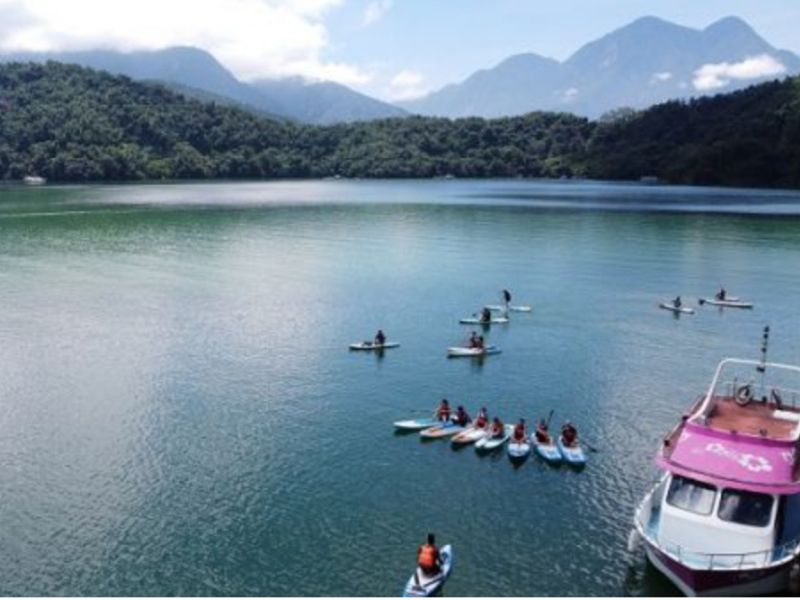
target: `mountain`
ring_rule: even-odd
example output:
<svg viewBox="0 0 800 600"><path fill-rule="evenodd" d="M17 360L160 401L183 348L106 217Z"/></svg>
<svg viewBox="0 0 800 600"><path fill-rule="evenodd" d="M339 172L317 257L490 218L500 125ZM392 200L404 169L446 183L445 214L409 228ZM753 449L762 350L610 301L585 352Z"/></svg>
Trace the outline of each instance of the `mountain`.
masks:
<svg viewBox="0 0 800 600"><path fill-rule="evenodd" d="M513 57L488 70L477 72L462 83L448 86L423 98L400 104L408 110L420 114L455 117L515 115L534 110L566 111L595 118L610 110L621 107L644 108L669 99L692 97L731 91L777 77L800 73L800 58L790 52L774 48L738 17L727 17L702 30L692 29L653 17L643 17L599 39L586 44L562 63L529 54Z"/></svg>
<svg viewBox="0 0 800 600"><path fill-rule="evenodd" d="M329 124L408 116L407 111L357 92L345 86L332 82L310 82L298 77L279 79L266 79L253 82L252 87L278 105L282 114L288 114L302 122L321 124Z"/></svg>
<svg viewBox="0 0 800 600"><path fill-rule="evenodd" d="M180 92L199 99L207 99L239 106L258 114L275 116L312 123L346 122L407 115L404 110L368 97L341 85L329 82L307 83L297 78L263 81L253 85L240 81L208 52L192 47L173 47L161 50L125 53L105 50L57 53L15 53L0 56L0 62L35 62L40 63L51 60L124 75L136 80L161 82Z"/></svg>
<svg viewBox="0 0 800 600"><path fill-rule="evenodd" d="M157 84L146 84L80 67L51 62L44 65L12 63L0 66L0 180L17 180L34 173L53 181L97 181L157 179L233 178L394 177L555 177L568 176L636 180L645 175L676 183L800 187L800 77L766 83L732 93L685 101L672 101L613 120L593 121L564 113L529 113L523 116L499 119L411 117L322 126L259 117L237 108L193 100Z"/></svg>

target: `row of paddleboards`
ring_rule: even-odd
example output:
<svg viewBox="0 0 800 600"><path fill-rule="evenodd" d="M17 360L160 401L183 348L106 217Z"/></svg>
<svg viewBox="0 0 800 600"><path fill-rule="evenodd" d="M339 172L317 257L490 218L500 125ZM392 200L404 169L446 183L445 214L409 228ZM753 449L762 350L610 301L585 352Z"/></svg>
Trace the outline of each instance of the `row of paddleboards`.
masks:
<svg viewBox="0 0 800 600"><path fill-rule="evenodd" d="M730 297L725 300L719 300L715 298L700 298L698 302L700 306L707 304L713 306L747 309L752 309L755 304L743 301L735 297ZM659 303L659 308L673 312L677 314L695 314L695 309L683 305L677 306L670 302Z"/></svg>
<svg viewBox="0 0 800 600"><path fill-rule="evenodd" d="M512 459L523 459L530 455L533 450L544 460L551 463L565 462L575 466L582 466L586 464L586 456L580 445L567 446L560 435L556 440L546 444L538 442L533 434L521 442L510 441L514 429L513 425L506 425L503 436L491 437L487 429L480 429L470 426L464 427L451 423L443 423L430 418L398 421L393 424L396 429L402 431L418 431L422 439L440 439L451 438L451 443L455 446L462 446L473 444L478 452L491 452L508 443L507 452Z"/></svg>

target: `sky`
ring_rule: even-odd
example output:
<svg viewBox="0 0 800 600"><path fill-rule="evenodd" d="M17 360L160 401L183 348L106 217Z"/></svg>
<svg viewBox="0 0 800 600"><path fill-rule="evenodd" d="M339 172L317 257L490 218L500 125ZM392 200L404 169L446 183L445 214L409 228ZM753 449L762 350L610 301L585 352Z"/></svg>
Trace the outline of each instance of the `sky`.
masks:
<svg viewBox="0 0 800 600"><path fill-rule="evenodd" d="M582 45L642 16L653 15L690 27L702 28L727 15L741 16L773 45L800 53L800 0L0 0L0 52L85 50L100 48L130 51L189 44L209 51L242 80L297 75L320 80L333 80L379 98L394 101L413 98L462 80L478 69L491 67L514 53L532 52L563 60Z"/></svg>

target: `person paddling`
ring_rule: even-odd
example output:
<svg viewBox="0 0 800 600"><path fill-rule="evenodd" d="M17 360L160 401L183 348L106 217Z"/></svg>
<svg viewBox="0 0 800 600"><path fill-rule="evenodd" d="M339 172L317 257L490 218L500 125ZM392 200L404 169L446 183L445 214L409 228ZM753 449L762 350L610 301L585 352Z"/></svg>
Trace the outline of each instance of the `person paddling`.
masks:
<svg viewBox="0 0 800 600"><path fill-rule="evenodd" d="M549 434L547 421L543 418L541 418L537 426L535 433L535 437L537 442L541 444L551 444L551 439Z"/></svg>
<svg viewBox="0 0 800 600"><path fill-rule="evenodd" d="M508 315L509 310L512 297L508 289L503 289L502 292L503 301L505 310L505 314Z"/></svg>
<svg viewBox="0 0 800 600"><path fill-rule="evenodd" d="M515 426L513 434L513 441L517 443L523 443L527 437L525 419L521 418Z"/></svg>
<svg viewBox="0 0 800 600"><path fill-rule="evenodd" d="M477 333L473 330L469 339L469 348L478 348L479 339Z"/></svg>
<svg viewBox="0 0 800 600"><path fill-rule="evenodd" d="M719 292L716 295L716 299L720 301L725 301L727 293L724 287L721 287Z"/></svg>
<svg viewBox="0 0 800 600"><path fill-rule="evenodd" d="M454 416L453 415L452 422L456 425L461 427L465 427L473 421L462 405L459 405Z"/></svg>
<svg viewBox="0 0 800 600"><path fill-rule="evenodd" d="M435 576L441 572L441 566L442 562L440 554L435 542L435 537L433 533L427 534L427 542L418 547L417 556L417 564L419 569L425 576L430 577ZM415 573L415 580L418 586L420 584L418 573Z"/></svg>
<svg viewBox="0 0 800 600"><path fill-rule="evenodd" d="M682 303L681 296L678 296L674 299L673 304L675 308L680 308L682 307Z"/></svg>
<svg viewBox="0 0 800 600"><path fill-rule="evenodd" d="M570 421L567 421L562 427L561 433L563 442L566 447L571 447L577 445L577 430Z"/></svg>
<svg viewBox="0 0 800 600"><path fill-rule="evenodd" d="M435 416L436 420L443 422L449 421L451 413L451 408L447 399L442 399L439 406L436 411Z"/></svg>
<svg viewBox="0 0 800 600"><path fill-rule="evenodd" d="M386 337L384 333L381 329L379 329L375 336L374 341L374 345L377 346L381 347L385 345L386 341Z"/></svg>
<svg viewBox="0 0 800 600"><path fill-rule="evenodd" d="M505 428L502 422L499 417L494 417L491 427L491 438L502 438L505 434Z"/></svg>
<svg viewBox="0 0 800 600"><path fill-rule="evenodd" d="M484 307L481 311L480 315L480 319L481 323L487 324L490 323L492 318L490 309L486 307Z"/></svg>

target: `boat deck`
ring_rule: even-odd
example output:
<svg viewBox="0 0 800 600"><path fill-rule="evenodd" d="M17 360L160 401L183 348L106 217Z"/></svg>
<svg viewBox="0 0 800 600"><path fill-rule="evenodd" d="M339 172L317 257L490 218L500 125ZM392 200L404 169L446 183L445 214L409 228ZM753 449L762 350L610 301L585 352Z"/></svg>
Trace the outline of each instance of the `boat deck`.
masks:
<svg viewBox="0 0 800 600"><path fill-rule="evenodd" d="M731 396L715 396L709 410L705 416L705 425L714 430L755 436L778 441L791 441L797 438L798 428L800 421L800 412L793 409L780 409L773 403L753 402L746 406L740 406Z"/></svg>

